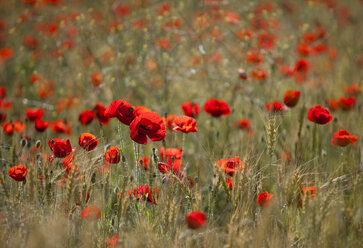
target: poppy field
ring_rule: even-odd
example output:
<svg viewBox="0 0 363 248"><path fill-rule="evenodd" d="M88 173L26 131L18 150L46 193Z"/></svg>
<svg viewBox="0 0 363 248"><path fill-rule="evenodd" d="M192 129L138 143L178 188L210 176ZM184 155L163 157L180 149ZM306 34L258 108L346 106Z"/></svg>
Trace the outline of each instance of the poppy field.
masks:
<svg viewBox="0 0 363 248"><path fill-rule="evenodd" d="M363 247L363 242L363 14L363 0L168 0L0 0L0 247L12 248L73 247L229 247Z"/></svg>

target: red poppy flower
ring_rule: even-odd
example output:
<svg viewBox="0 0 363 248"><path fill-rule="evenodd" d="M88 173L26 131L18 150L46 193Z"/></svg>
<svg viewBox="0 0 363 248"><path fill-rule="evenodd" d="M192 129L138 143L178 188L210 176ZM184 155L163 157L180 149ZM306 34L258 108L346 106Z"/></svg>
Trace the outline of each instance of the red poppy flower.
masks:
<svg viewBox="0 0 363 248"><path fill-rule="evenodd" d="M94 149L95 149L99 142L99 138L98 141L95 136L93 134L87 133L82 133L79 138L79 145L85 149L85 150L90 151Z"/></svg>
<svg viewBox="0 0 363 248"><path fill-rule="evenodd" d="M14 166L9 169L8 173L10 177L17 181L24 181L27 174L27 172L28 168L23 165L16 165L18 166Z"/></svg>
<svg viewBox="0 0 363 248"><path fill-rule="evenodd" d="M96 116L99 122L103 124L103 125L107 125L109 122L110 118L106 117L105 113L106 107L102 105L99 103L97 103L93 109L93 110L96 114Z"/></svg>
<svg viewBox="0 0 363 248"><path fill-rule="evenodd" d="M185 115L193 118L197 118L198 115L200 111L199 105L195 103L189 101L182 104L181 105L182 110L183 110Z"/></svg>
<svg viewBox="0 0 363 248"><path fill-rule="evenodd" d="M26 127L25 123L24 123L17 121L13 121L14 130L18 133L22 133L26 128Z"/></svg>
<svg viewBox="0 0 363 248"><path fill-rule="evenodd" d="M304 187L302 190L302 194L304 195L308 195L309 198L315 197L316 195L316 187Z"/></svg>
<svg viewBox="0 0 363 248"><path fill-rule="evenodd" d="M205 225L206 221L206 216L203 212L197 211L193 211L186 215L186 220L187 224L190 229L197 229Z"/></svg>
<svg viewBox="0 0 363 248"><path fill-rule="evenodd" d="M76 175L79 175L79 167L74 165L75 164L68 164L66 167L66 169L64 173L64 178L69 178L67 177L71 174L72 170L77 170L75 171Z"/></svg>
<svg viewBox="0 0 363 248"><path fill-rule="evenodd" d="M35 120L35 129L40 132L41 132L45 131L48 127L49 126L49 122L48 121L44 121L40 119L36 119L38 120Z"/></svg>
<svg viewBox="0 0 363 248"><path fill-rule="evenodd" d="M344 90L347 94L351 95L355 95L359 93L359 87L358 83L355 83L350 86L344 86Z"/></svg>
<svg viewBox="0 0 363 248"><path fill-rule="evenodd" d="M304 58L302 58L298 60L295 65L295 71L300 72L308 72L309 68L310 68L310 64L308 60Z"/></svg>
<svg viewBox="0 0 363 248"><path fill-rule="evenodd" d="M88 207L84 209L82 213L79 215L83 218L89 220L93 220L100 219L101 217L101 213L100 209L96 206L88 206Z"/></svg>
<svg viewBox="0 0 363 248"><path fill-rule="evenodd" d="M285 93L284 97L284 101L285 105L291 108L295 106L296 106L297 102L298 103L300 95L300 91L288 90Z"/></svg>
<svg viewBox="0 0 363 248"><path fill-rule="evenodd" d="M158 162L158 168L161 173L164 174L170 170L171 169L169 165L165 163L161 162Z"/></svg>
<svg viewBox="0 0 363 248"><path fill-rule="evenodd" d="M111 118L115 117L124 124L126 125L130 125L130 124L134 119L135 117L133 112L134 108L131 104L128 103L124 100L116 100L111 103L109 107L106 108L105 112L104 112L106 117Z"/></svg>
<svg viewBox="0 0 363 248"><path fill-rule="evenodd" d="M244 162L240 160L238 156L237 156L233 158L229 158L218 160L216 163L220 169L223 169L225 173L229 175L229 176L233 176L233 175L237 169L243 170L244 166Z"/></svg>
<svg viewBox="0 0 363 248"><path fill-rule="evenodd" d="M3 126L3 131L8 135L12 135L14 131L13 124L8 122L9 123L5 123Z"/></svg>
<svg viewBox="0 0 363 248"><path fill-rule="evenodd" d="M142 113L149 112L151 111L147 108L143 106L135 106L133 112L133 113L135 117L142 114Z"/></svg>
<svg viewBox="0 0 363 248"><path fill-rule="evenodd" d="M74 161L75 157L74 155L70 155L66 156L66 157L62 159L62 163L64 167L66 167L72 163Z"/></svg>
<svg viewBox="0 0 363 248"><path fill-rule="evenodd" d="M52 131L60 133L64 133L69 134L71 133L71 129L69 125L63 120L56 120L51 123L51 127Z"/></svg>
<svg viewBox="0 0 363 248"><path fill-rule="evenodd" d="M161 4L156 7L155 11L158 15L162 15L166 14L170 12L171 4L168 2L163 3Z"/></svg>
<svg viewBox="0 0 363 248"><path fill-rule="evenodd" d="M135 187L132 192L133 196L138 200L145 200L142 198L146 198L147 203L152 204L156 204L156 200L154 196L155 190L154 188L153 190L147 185L144 186L140 185L139 187Z"/></svg>
<svg viewBox="0 0 363 248"><path fill-rule="evenodd" d="M27 116L27 117L30 121L34 121L38 119L41 119L43 116L45 111L43 110L45 109L37 108L34 108L30 109L26 109L25 112Z"/></svg>
<svg viewBox="0 0 363 248"><path fill-rule="evenodd" d="M177 159L175 160L181 159L183 154L183 150L179 148L168 148L160 147L159 149L159 153L163 161L167 161L172 158Z"/></svg>
<svg viewBox="0 0 363 248"><path fill-rule="evenodd" d="M309 121L319 124L326 124L330 122L333 118L329 113L329 112L327 109L323 108L319 105L315 105L315 106L309 109L307 117L308 117Z"/></svg>
<svg viewBox="0 0 363 248"><path fill-rule="evenodd" d="M164 49L164 50L168 50L170 47L170 43L169 39L165 38L160 38L155 41L155 45L160 47Z"/></svg>
<svg viewBox="0 0 363 248"><path fill-rule="evenodd" d="M13 49L11 48L1 48L0 51L0 62L1 60L1 59L8 60L12 58L13 56Z"/></svg>
<svg viewBox="0 0 363 248"><path fill-rule="evenodd" d="M257 67L252 70L252 74L251 76L256 79L259 80L265 79L267 77L267 73L266 72L263 68L259 67Z"/></svg>
<svg viewBox="0 0 363 248"><path fill-rule="evenodd" d="M328 102L329 106L329 108L333 111L338 109L340 105L338 100L332 99L331 98Z"/></svg>
<svg viewBox="0 0 363 248"><path fill-rule="evenodd" d="M178 116L174 115L167 115L166 121L164 116L163 115L162 119L164 123L167 127L169 130L173 130L173 125L174 119Z"/></svg>
<svg viewBox="0 0 363 248"><path fill-rule="evenodd" d="M139 164L144 170L148 170L149 168L150 160L149 156L144 156L140 158L139 159Z"/></svg>
<svg viewBox="0 0 363 248"><path fill-rule="evenodd" d="M185 116L178 116L174 119L173 124L174 128L172 129L175 131L180 131L184 133L195 132L198 130L196 124L197 126L196 120L191 117Z"/></svg>
<svg viewBox="0 0 363 248"><path fill-rule="evenodd" d="M76 148L72 149L71 144L69 140L65 140L67 141L57 138L53 138L48 141L48 144L51 150L54 152L54 156L59 158L63 158L67 156L71 153L76 151Z"/></svg>
<svg viewBox="0 0 363 248"><path fill-rule="evenodd" d="M266 102L265 107L267 111L271 111L276 113L285 111L286 109L286 108L281 102L277 101L276 101L272 103L267 103Z"/></svg>
<svg viewBox="0 0 363 248"><path fill-rule="evenodd" d="M94 86L98 86L102 83L103 77L102 79L102 74L99 72L94 72L91 77L92 79L92 83L93 81Z"/></svg>
<svg viewBox="0 0 363 248"><path fill-rule="evenodd" d="M90 110L86 110L86 111L81 112L79 116L79 121L80 121L82 125L86 125L92 122L95 117L95 113L94 112Z"/></svg>
<svg viewBox="0 0 363 248"><path fill-rule="evenodd" d="M204 106L204 110L208 113L214 117L219 117L223 115L228 115L232 112L228 104L222 100L214 99L210 99L208 100L207 100Z"/></svg>
<svg viewBox="0 0 363 248"><path fill-rule="evenodd" d="M106 163L111 164L115 164L119 163L120 159L120 152L118 148L114 146L111 146L106 152L104 157L106 162Z"/></svg>
<svg viewBox="0 0 363 248"><path fill-rule="evenodd" d="M261 192L263 193L260 193L257 199L257 203L262 207L266 206L271 202L273 198L273 194L271 193L265 192Z"/></svg>
<svg viewBox="0 0 363 248"><path fill-rule="evenodd" d="M247 133L250 138L253 134L252 129L250 123L251 122L247 119L241 119L237 121L232 125L235 127L239 128L241 130L247 130Z"/></svg>
<svg viewBox="0 0 363 248"><path fill-rule="evenodd" d="M159 141L165 139L166 131L164 123L160 117L158 116L156 112L146 112L141 114L134 119L130 125L130 135L131 139L138 143L143 144L147 144L147 136L153 141Z"/></svg>
<svg viewBox="0 0 363 248"><path fill-rule="evenodd" d="M119 237L116 235L114 235L114 237L113 235L110 239L107 235L106 240L106 246L109 248L116 248L118 240Z"/></svg>
<svg viewBox="0 0 363 248"><path fill-rule="evenodd" d="M39 43L36 38L30 35L26 35L23 37L23 41L24 45L30 48L36 48L39 44Z"/></svg>
<svg viewBox="0 0 363 248"><path fill-rule="evenodd" d="M339 106L344 110L350 110L354 108L355 104L356 101L354 97L344 98L346 97L341 97L339 100Z"/></svg>
<svg viewBox="0 0 363 248"><path fill-rule="evenodd" d="M356 142L358 138L357 136L353 135L352 135L347 131L343 129L338 131L333 134L333 138L331 140L331 144L335 146L341 146L343 147Z"/></svg>

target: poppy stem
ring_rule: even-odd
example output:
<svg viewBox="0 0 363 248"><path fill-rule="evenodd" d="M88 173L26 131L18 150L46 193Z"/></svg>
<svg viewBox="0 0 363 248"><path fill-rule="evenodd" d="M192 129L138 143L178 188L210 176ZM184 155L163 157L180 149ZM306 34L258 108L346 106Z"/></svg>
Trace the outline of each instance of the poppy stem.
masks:
<svg viewBox="0 0 363 248"><path fill-rule="evenodd" d="M318 124L314 123L313 128L313 132L312 136L313 134L312 141L312 154L314 158L316 154L316 140L317 136L316 138L317 134L317 125Z"/></svg>

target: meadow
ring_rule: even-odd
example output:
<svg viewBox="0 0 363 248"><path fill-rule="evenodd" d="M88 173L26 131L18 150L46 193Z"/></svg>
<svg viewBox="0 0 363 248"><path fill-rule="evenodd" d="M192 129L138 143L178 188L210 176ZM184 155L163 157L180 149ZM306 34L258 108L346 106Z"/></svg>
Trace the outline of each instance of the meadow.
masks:
<svg viewBox="0 0 363 248"><path fill-rule="evenodd" d="M166 0L0 0L0 247L8 248L139 247L297 247L363 247L363 31L363 0Z"/></svg>

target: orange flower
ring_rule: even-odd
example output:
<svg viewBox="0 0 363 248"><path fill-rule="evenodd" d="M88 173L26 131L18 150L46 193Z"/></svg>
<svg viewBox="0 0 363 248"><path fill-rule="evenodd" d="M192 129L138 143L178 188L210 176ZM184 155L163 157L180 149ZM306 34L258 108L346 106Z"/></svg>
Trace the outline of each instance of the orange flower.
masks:
<svg viewBox="0 0 363 248"><path fill-rule="evenodd" d="M100 209L96 206L88 206L88 207L84 209L82 213L79 215L83 218L89 220L96 220L101 218L101 213Z"/></svg>
<svg viewBox="0 0 363 248"><path fill-rule="evenodd" d="M85 150L90 151L94 149L95 149L99 142L99 138L98 141L95 136L93 134L87 133L82 133L79 138L79 145L85 149Z"/></svg>
<svg viewBox="0 0 363 248"><path fill-rule="evenodd" d="M160 38L155 41L155 45L160 47L164 49L164 50L168 50L170 47L170 43L169 39L164 38Z"/></svg>
<svg viewBox="0 0 363 248"><path fill-rule="evenodd" d="M333 134L333 138L331 140L331 144L335 146L341 146L343 147L356 142L358 138L357 136L353 135L352 135L347 131L343 129L338 131Z"/></svg>
<svg viewBox="0 0 363 248"><path fill-rule="evenodd" d="M56 120L51 123L51 128L53 132L64 133L69 134L71 133L71 129L69 125L63 120Z"/></svg>
<svg viewBox="0 0 363 248"><path fill-rule="evenodd" d="M105 162L109 164L115 164L119 163L120 159L120 152L118 148L114 146L111 146L106 152L104 158L105 156Z"/></svg>
<svg viewBox="0 0 363 248"><path fill-rule="evenodd" d="M106 240L106 244L108 248L116 248L118 240L118 237L119 236L115 235L110 238L107 236Z"/></svg>
<svg viewBox="0 0 363 248"><path fill-rule="evenodd" d="M316 195L316 187L304 187L302 190L303 195L308 195L309 198L315 197Z"/></svg>
<svg viewBox="0 0 363 248"><path fill-rule="evenodd" d="M244 162L240 160L241 159L237 156L233 158L229 158L218 160L216 163L220 169L223 169L225 173L229 175L229 176L233 176L237 168L238 169L243 170L244 166ZM248 167L247 168L248 170Z"/></svg>
<svg viewBox="0 0 363 248"><path fill-rule="evenodd" d="M178 116L174 119L173 124L174 128L172 129L175 131L180 131L184 133L195 132L198 130L196 124L197 126L196 120L190 117L186 116Z"/></svg>
<svg viewBox="0 0 363 248"><path fill-rule="evenodd" d="M164 116L163 118L162 116L162 119L164 123L167 127L169 130L173 130L173 125L174 119L178 116L174 115L167 115L166 121Z"/></svg>
<svg viewBox="0 0 363 248"><path fill-rule="evenodd" d="M98 86L102 83L103 79L102 74L99 72L94 72L91 77L92 81L94 85L94 86Z"/></svg>

